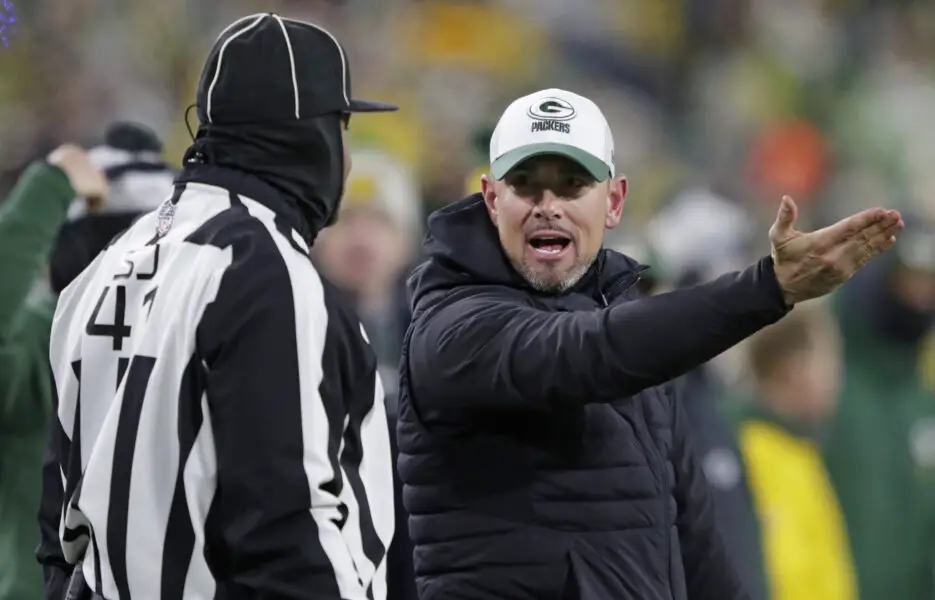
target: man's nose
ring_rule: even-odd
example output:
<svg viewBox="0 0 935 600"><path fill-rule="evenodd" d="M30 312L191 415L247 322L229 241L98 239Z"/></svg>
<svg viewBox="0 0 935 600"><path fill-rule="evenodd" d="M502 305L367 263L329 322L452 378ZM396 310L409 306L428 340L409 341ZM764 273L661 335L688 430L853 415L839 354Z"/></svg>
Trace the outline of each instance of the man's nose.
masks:
<svg viewBox="0 0 935 600"><path fill-rule="evenodd" d="M545 189L541 193L536 204L534 213L537 218L552 219L556 219L561 218L561 203L560 198L549 189Z"/></svg>

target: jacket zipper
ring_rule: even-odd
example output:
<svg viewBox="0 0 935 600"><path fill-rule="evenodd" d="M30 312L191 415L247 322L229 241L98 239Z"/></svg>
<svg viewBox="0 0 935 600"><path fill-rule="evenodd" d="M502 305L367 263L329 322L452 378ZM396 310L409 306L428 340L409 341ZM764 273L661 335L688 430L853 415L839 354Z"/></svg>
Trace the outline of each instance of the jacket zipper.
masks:
<svg viewBox="0 0 935 600"><path fill-rule="evenodd" d="M645 267L634 274L622 279L611 286L607 293L601 291L601 297L604 307L609 306L608 295L613 295L614 291L619 287L624 286L619 295L625 294L629 291L642 280L642 275L648 271L650 267Z"/></svg>

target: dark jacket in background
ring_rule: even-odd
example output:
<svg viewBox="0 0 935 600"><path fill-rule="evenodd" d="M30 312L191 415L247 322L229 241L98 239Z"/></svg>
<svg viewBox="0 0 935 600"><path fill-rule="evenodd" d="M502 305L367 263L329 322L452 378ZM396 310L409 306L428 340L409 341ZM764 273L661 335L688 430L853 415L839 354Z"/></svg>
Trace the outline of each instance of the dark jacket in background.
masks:
<svg viewBox="0 0 935 600"><path fill-rule="evenodd" d="M752 600L767 600L768 592L758 520L735 430L719 405L725 394L709 367L703 366L690 372L678 380L680 387L680 397L694 437L696 450L711 491L717 525L730 559L737 571L743 585Z"/></svg>
<svg viewBox="0 0 935 600"><path fill-rule="evenodd" d="M394 536L387 553L387 600L419 600L415 584L415 576L413 566L413 546L408 533L408 515L403 507L402 494L402 483L396 469L394 469L394 481L395 523ZM389 418L390 440L394 462L398 459L399 453L395 432L396 424L395 418Z"/></svg>
<svg viewBox="0 0 935 600"><path fill-rule="evenodd" d="M412 277L413 320L402 351L399 418L400 472L415 550L415 570L421 599L487 599L728 600L746 598L717 534L710 495L690 440L687 420L670 381L784 315L786 310L768 257L741 273L730 274L710 284L644 300L636 298L639 265L621 254L603 250L593 268L572 291L558 296L532 291L507 264L479 194L434 213L425 246L430 259Z"/></svg>
<svg viewBox="0 0 935 600"><path fill-rule="evenodd" d="M824 447L825 460L846 519L862 600L932 600L935 596L935 415L935 393L924 388L919 362L921 341L933 324L935 315L910 308L893 293L889 280L896 266L895 255L887 255L873 261L842 289L835 299L844 342L845 374L844 389Z"/></svg>
<svg viewBox="0 0 935 600"><path fill-rule="evenodd" d="M393 539L387 554L387 600L419 600L415 584L415 577L413 565L413 548L408 529L408 516L402 498L402 482L398 473L398 469L394 469L394 495L396 522ZM411 318L405 286L403 281L396 291L396 319L394 323L400 330L398 339L403 339ZM399 450L396 433L398 398L398 393L394 392L393 397L387 396L387 408L394 465L398 462Z"/></svg>

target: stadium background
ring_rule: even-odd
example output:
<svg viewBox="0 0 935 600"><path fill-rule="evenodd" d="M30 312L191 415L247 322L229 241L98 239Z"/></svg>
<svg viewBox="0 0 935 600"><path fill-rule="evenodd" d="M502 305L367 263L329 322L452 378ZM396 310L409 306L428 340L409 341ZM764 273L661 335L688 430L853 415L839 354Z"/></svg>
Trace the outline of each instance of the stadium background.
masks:
<svg viewBox="0 0 935 600"><path fill-rule="evenodd" d="M268 9L323 24L344 42L352 64L354 95L397 102L403 109L395 115L355 117L350 130L354 149L376 151L385 165L362 173L348 188L349 205L376 196L406 234L381 238L381 243L404 247L387 267L397 271L417 260L413 250L425 214L475 189L486 161L486 139L496 117L511 99L542 87L563 87L588 96L602 107L615 134L618 169L629 177L630 191L622 227L607 243L654 265L662 278L698 261L717 271L721 254L738 254L723 265L767 251L766 233L780 195L789 192L801 206L804 227L818 227L856 210L883 203L935 222L935 3L891 0L313 0L197 2L193 0L2 0L0 10L0 198L6 195L25 165L67 140L90 140L117 118L146 122L166 139L166 158L176 166L190 140L184 120L204 57L221 27L241 15ZM665 207L694 194L711 201L687 220L665 212ZM935 351L919 375L935 390ZM736 238L751 241L740 251L710 252ZM388 342L386 371L392 373L393 342ZM364 227L354 235L378 235Z"/></svg>

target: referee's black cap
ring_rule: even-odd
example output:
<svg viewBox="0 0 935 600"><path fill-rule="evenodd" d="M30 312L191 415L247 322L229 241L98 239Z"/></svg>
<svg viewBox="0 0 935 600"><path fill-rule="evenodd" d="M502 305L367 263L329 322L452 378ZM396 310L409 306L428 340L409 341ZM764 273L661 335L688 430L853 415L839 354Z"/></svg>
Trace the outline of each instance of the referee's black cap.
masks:
<svg viewBox="0 0 935 600"><path fill-rule="evenodd" d="M318 25L281 16L274 13L259 13L238 19L222 31L210 52L201 76L196 97L197 110L200 121L205 124L260 124L305 119L332 113L377 112L396 111L397 107L391 104L353 99L351 95L351 78L347 58L342 46L332 34Z"/></svg>

